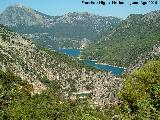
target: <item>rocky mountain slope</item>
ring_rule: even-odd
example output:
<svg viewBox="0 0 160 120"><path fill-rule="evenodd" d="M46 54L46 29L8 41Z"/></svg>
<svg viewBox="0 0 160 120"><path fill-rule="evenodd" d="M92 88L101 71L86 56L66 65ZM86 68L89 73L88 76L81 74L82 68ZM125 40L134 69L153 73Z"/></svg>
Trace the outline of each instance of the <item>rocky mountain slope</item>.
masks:
<svg viewBox="0 0 160 120"><path fill-rule="evenodd" d="M13 119L32 120L39 120L37 119L44 120L57 120L55 119L64 120L109 120L111 119L113 115L108 113L107 111L103 111L99 108L95 106L94 108L92 103L87 100L86 99L70 101L71 100L66 100L60 97L56 88L43 91L41 94L31 95L31 91L33 90L33 86L26 81L22 80L20 77L16 76L11 72L4 72L0 70L0 119L3 120L9 119L9 120Z"/></svg>
<svg viewBox="0 0 160 120"><path fill-rule="evenodd" d="M93 42L105 32L109 29L115 26L121 21L119 18L111 17L104 17L92 14L87 13L79 13L75 12L66 14L61 16L50 16L39 12L30 8L27 8L22 5L16 5L14 6L8 7L4 12L0 14L0 23L8 26L13 30L17 32L21 33L27 37L34 38L34 40L42 45L47 47L50 48L65 47L69 47L78 48L83 47L84 44L88 44L91 42Z"/></svg>
<svg viewBox="0 0 160 120"><path fill-rule="evenodd" d="M159 44L160 38L160 11L154 11L143 15L141 14L131 14L116 27L107 34L100 39L96 44L92 45L86 49L86 50L83 54L84 56L88 56L92 58L92 59L96 59L102 62L108 63L113 65L117 65L127 67L131 65L132 64L136 64L138 57L144 58L152 49L154 45Z"/></svg>
<svg viewBox="0 0 160 120"><path fill-rule="evenodd" d="M30 40L25 38L14 32L10 31L5 27L1 25L0 28L0 69L4 71L12 71L15 75L20 76L22 80L26 80L33 85L34 90L33 94L36 93L41 93L41 91L45 90L49 87L57 88L63 96L65 98L74 97L73 93L77 93L76 94L89 92L93 101L98 104L102 106L109 103L113 103L117 102L117 98L115 97L115 93L117 90L122 88L122 79L116 78L112 74L94 69L86 66L78 61L72 59L67 56L61 54L55 53L57 52L47 50L37 46Z"/></svg>
<svg viewBox="0 0 160 120"><path fill-rule="evenodd" d="M104 80L104 74L99 72L95 77L92 84L92 88L93 88L91 97L94 102L100 105L107 105L103 107L96 107L90 100L90 98L84 99L84 95L79 99L76 100L72 95L69 100L63 99L59 92L57 80L47 80L47 78L42 82L46 84L44 85L50 84L47 87L48 90L44 90L41 94L31 94L35 87L25 80L19 77L14 75L13 72L16 73L13 69L13 67L9 68L5 73L6 62L9 65L14 58L12 54L9 50L11 48L18 50L18 47L24 48L26 44L30 41L24 40L17 34L10 32L5 28L1 25L0 33L1 37L0 42L2 42L0 49L1 57L0 61L3 61L0 63L1 67L3 62L3 72L0 68L0 118L3 119L39 119L52 120L50 119L69 120L102 120L125 119L129 120L134 119L140 119L149 120L156 119L156 120L160 118L160 104L159 106L160 94L160 58L154 61L150 61L141 68L136 70L129 75L125 77L125 80L123 84L123 88L118 92L119 100L120 100L119 104L109 104L118 101L112 92L115 91L119 88L115 88L121 86L121 79L114 79L111 76ZM79 82L81 86L85 84L88 79L87 77L85 81L84 73L88 72L83 68L83 78ZM157 46L154 46L154 52L157 52L158 48ZM90 71L90 74L94 75L96 71ZM15 58L19 61L21 54ZM89 91L80 92L83 93L89 93ZM37 47L33 44L32 49ZM10 39L12 44L12 45L8 43ZM53 57L56 54L50 53ZM78 92L74 92L74 94L80 94ZM47 54L51 51L45 51ZM8 62L5 58L6 58L9 57ZM86 88L90 89L91 85ZM20 64L17 61L16 65ZM80 89L80 86L75 87ZM21 39L22 42L17 41ZM13 44L15 43L22 43L20 44ZM23 54L26 52L22 50ZM9 37L5 37L6 34ZM34 54L32 51L32 57ZM32 75L36 73L34 71ZM6 46L9 44L10 46Z"/></svg>

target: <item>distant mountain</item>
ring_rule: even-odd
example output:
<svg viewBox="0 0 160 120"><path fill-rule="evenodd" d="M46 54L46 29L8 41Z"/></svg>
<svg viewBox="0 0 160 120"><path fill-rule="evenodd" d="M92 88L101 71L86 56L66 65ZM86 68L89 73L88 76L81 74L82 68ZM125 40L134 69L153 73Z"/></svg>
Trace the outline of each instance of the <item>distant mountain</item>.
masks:
<svg viewBox="0 0 160 120"><path fill-rule="evenodd" d="M55 89L62 94L64 98L68 98L73 95L73 93L91 92L91 96L93 101L101 105L104 105L113 100L117 101L115 94L116 90L121 89L122 85L122 80L113 76L112 74L94 69L89 67L78 61L74 60L74 61L66 55L60 54L56 52L47 50L41 47L36 45L30 40L25 38L14 32L9 31L6 27L0 25L0 70L5 71L12 71L15 75L20 76L22 80L26 80L33 85L34 93L41 93L41 91L45 90L49 87Z"/></svg>
<svg viewBox="0 0 160 120"><path fill-rule="evenodd" d="M66 14L62 16L50 16L37 11L30 8L27 8L22 5L17 5L9 7L1 14L0 15L0 23L8 26L13 30L26 36L27 37L34 38L35 41L49 48L66 47L71 47L80 48L84 42L88 44L91 42L93 42L109 29L117 25L121 21L119 18L113 17L104 17L92 14L86 13L88 12L81 13L77 13L75 12ZM84 39L88 39L85 42Z"/></svg>
<svg viewBox="0 0 160 120"><path fill-rule="evenodd" d="M29 8L25 8L25 7L20 5L16 5L13 7L8 7L1 15L1 19L0 17L1 23L2 23L9 26L25 25L29 26L36 25L44 25L44 21L45 22L42 16L38 14L37 13L37 12Z"/></svg>
<svg viewBox="0 0 160 120"><path fill-rule="evenodd" d="M153 46L159 44L160 38L160 11L154 11L143 15L141 14L131 14L116 27L106 34L96 43L95 44L88 47L83 54L83 56L87 57L89 56L90 58L99 60L99 62L103 62L115 65L123 66L127 67L131 65L132 64L136 64L136 63L140 56L140 58L146 58L148 53L152 51Z"/></svg>

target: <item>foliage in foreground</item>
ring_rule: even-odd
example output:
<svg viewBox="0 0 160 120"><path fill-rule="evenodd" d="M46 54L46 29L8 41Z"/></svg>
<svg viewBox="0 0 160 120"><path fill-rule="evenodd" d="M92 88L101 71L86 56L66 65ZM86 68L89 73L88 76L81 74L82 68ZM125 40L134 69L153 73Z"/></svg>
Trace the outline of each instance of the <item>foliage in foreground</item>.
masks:
<svg viewBox="0 0 160 120"><path fill-rule="evenodd" d="M160 60L156 60L158 61L151 61L146 64L143 68L136 70L129 76L127 78L125 82L123 91L121 91L120 96L121 100L123 101L119 108L119 112L121 113L121 117L124 119L128 120L132 119L133 120L149 120L153 119L158 120L160 119Z"/></svg>
<svg viewBox="0 0 160 120"><path fill-rule="evenodd" d="M102 119L106 120L106 118L100 110L95 108L95 109L90 105L88 101L79 101L81 100L74 101L70 101L62 100L62 98L55 91L50 89L40 94L37 94L33 96L31 95L31 91L33 91L33 89L32 85L25 81L22 81L21 78L15 76L11 73L7 72L7 73L0 71L0 119L4 119L5 120L10 119L14 119L19 120L17 119L28 120L35 120L39 119L44 120L73 120L91 120Z"/></svg>
<svg viewBox="0 0 160 120"><path fill-rule="evenodd" d="M0 119L25 119L29 120L34 119L50 120L54 119L59 120L111 120L113 117L118 119L129 120L150 120L154 119L156 120L160 119L160 60L155 61L151 61L146 64L143 68L135 70L131 75L127 76L124 82L124 86L123 90L118 93L119 97L122 102L119 106L112 106L105 109L103 111L98 108L94 107L89 100L84 101L78 100L73 101L67 100L62 99L60 95L53 89L49 89L40 94L37 94L33 96L31 95L31 91L33 91L32 85L25 81L22 81L21 78L15 76L11 73L7 72L5 73L0 70Z"/></svg>

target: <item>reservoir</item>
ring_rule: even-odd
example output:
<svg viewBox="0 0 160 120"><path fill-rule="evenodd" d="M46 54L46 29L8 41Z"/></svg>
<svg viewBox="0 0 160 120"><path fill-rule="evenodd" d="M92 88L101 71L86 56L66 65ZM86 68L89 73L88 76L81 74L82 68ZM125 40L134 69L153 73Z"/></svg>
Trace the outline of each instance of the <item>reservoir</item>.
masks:
<svg viewBox="0 0 160 120"><path fill-rule="evenodd" d="M110 65L104 64L100 64L95 62L97 61L87 60L83 60L85 64L89 65L98 69L111 72L113 75L118 76L123 74L124 70L124 68ZM81 50L79 49L58 49L59 52L66 54L73 57L78 57L78 55L79 55Z"/></svg>
<svg viewBox="0 0 160 120"><path fill-rule="evenodd" d="M73 57L77 57L80 53L80 50L78 49L66 49L62 48L64 49L58 49L59 52L66 54Z"/></svg>

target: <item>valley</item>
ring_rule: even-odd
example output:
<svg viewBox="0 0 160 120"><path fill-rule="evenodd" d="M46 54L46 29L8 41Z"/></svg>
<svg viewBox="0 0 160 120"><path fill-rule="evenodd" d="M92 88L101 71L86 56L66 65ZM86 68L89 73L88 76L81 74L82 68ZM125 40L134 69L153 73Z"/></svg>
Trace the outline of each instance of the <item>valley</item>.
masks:
<svg viewBox="0 0 160 120"><path fill-rule="evenodd" d="M57 86L60 93L66 99L70 98L73 92L82 92L95 90L94 94L96 95L91 98L96 102L97 102L103 106L108 102L113 102L112 99L117 99L114 96L116 90L121 89L122 85L121 86L122 79L117 78L113 75L109 73L104 71L100 71L92 67L87 66L82 62L78 60L73 60L70 57L63 54L59 54L58 52L49 50L40 46L35 45L32 41L27 39L12 31L8 31L6 27L2 26L0 28L0 37L1 35L0 42L1 50L0 54L1 56L0 63L0 68L4 71L12 71L15 75L20 76L22 80L26 80L33 85L33 94L41 93L42 91L47 90L48 86L52 87ZM99 84L101 84L101 88L104 86L111 86L115 84L110 90L107 89L99 89ZM109 98L106 102L105 98L107 95ZM108 81L105 84L104 81ZM107 93L104 91L108 91Z"/></svg>
<svg viewBox="0 0 160 120"><path fill-rule="evenodd" d="M156 10L143 14L131 14L125 19L109 16L102 16L85 12L69 12L63 15L55 16L48 15L20 4L7 7L0 15L0 119L5 120L15 120L19 119L26 120L110 120L156 120L160 119L160 32L160 11Z"/></svg>

